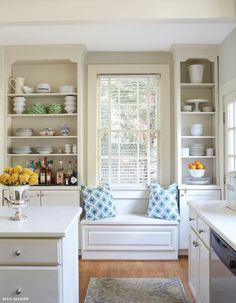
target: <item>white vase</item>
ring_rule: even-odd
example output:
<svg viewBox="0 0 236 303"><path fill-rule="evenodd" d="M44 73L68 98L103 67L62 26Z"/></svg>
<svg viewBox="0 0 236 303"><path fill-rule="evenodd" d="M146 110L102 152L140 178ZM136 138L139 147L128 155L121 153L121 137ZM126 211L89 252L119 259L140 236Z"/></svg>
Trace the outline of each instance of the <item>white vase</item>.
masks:
<svg viewBox="0 0 236 303"><path fill-rule="evenodd" d="M203 81L204 65L202 64L193 64L188 66L189 72L190 83L202 83Z"/></svg>

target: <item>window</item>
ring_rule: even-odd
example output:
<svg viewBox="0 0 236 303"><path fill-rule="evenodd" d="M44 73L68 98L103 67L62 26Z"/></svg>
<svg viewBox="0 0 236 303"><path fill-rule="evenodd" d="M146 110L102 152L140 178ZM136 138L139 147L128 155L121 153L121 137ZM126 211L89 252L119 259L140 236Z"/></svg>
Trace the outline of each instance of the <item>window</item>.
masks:
<svg viewBox="0 0 236 303"><path fill-rule="evenodd" d="M236 171L236 95L234 94L230 94L226 100L226 104L225 102L226 108L226 118L225 125L226 151L226 172Z"/></svg>
<svg viewBox="0 0 236 303"><path fill-rule="evenodd" d="M98 100L98 153L97 157L98 161L98 179L102 182L108 182L114 185L145 185L149 184L151 179L159 180L160 174L160 120L159 97L159 75L98 75L97 86L98 92L97 96Z"/></svg>
<svg viewBox="0 0 236 303"><path fill-rule="evenodd" d="M102 181L107 181L119 190L123 190L140 188L144 190L151 179L156 179L165 186L171 182L171 161L170 112L170 77L169 66L165 64L101 64L97 65L91 64L88 68L88 125L86 138L87 144L87 185L95 186Z"/></svg>

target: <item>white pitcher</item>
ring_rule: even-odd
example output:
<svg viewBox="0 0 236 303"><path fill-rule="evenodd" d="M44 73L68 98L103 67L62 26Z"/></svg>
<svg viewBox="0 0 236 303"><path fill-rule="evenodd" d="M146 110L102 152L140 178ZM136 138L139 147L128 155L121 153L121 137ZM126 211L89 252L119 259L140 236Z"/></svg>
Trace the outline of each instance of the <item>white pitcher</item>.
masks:
<svg viewBox="0 0 236 303"><path fill-rule="evenodd" d="M10 86L13 88L15 94L22 94L24 93L23 88L25 82L25 78L19 77L17 78L11 78L9 81Z"/></svg>

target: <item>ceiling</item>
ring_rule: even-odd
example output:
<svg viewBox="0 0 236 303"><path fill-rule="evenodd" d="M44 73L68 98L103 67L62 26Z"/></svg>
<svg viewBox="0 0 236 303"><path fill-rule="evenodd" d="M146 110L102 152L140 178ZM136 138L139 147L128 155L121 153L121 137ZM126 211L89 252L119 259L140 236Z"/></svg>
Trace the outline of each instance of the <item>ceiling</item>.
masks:
<svg viewBox="0 0 236 303"><path fill-rule="evenodd" d="M85 44L89 51L169 51L172 44L220 44L230 33L236 26L235 19L227 22L192 22L185 21L183 22L141 22L123 22L111 23L107 22L101 23L66 25L44 25L28 26L24 25L18 26L0 26L0 44Z"/></svg>

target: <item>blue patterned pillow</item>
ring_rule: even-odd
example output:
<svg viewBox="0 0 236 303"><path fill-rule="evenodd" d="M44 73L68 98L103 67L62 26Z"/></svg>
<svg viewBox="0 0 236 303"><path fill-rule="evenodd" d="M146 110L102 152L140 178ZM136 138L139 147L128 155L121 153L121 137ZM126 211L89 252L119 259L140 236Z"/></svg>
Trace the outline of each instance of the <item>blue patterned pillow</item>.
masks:
<svg viewBox="0 0 236 303"><path fill-rule="evenodd" d="M114 217L117 215L117 211L115 206L113 203L113 198L111 188L106 184L96 188L87 187L83 185L81 185L81 189L83 200L85 211L85 216L87 220L96 220L109 217Z"/></svg>
<svg viewBox="0 0 236 303"><path fill-rule="evenodd" d="M147 216L152 218L156 218L170 220L179 220L180 218L178 210L177 197L178 192L177 189L177 184L172 184L167 188L165 189L161 187L158 183L154 182L152 182L150 186L150 190L149 201L148 209L146 215Z"/></svg>

